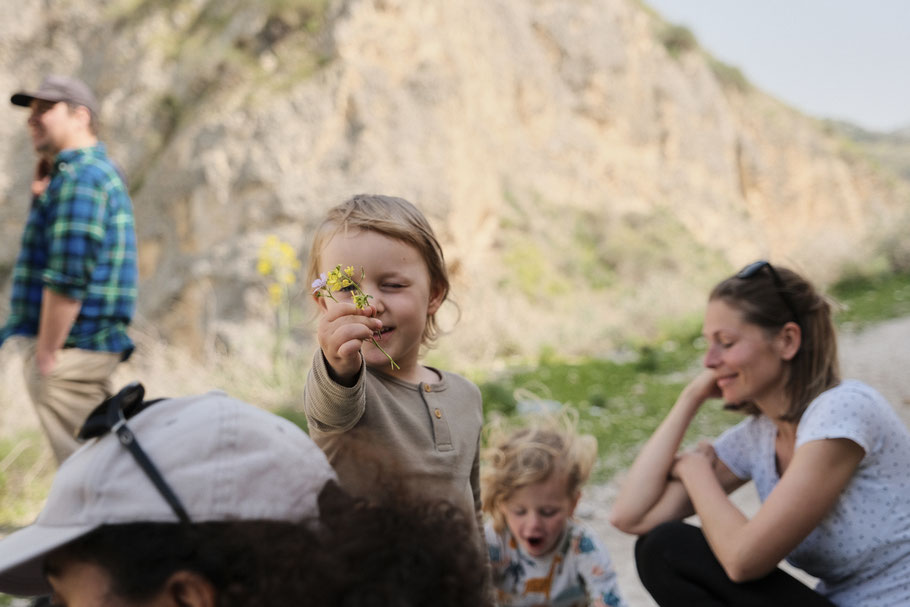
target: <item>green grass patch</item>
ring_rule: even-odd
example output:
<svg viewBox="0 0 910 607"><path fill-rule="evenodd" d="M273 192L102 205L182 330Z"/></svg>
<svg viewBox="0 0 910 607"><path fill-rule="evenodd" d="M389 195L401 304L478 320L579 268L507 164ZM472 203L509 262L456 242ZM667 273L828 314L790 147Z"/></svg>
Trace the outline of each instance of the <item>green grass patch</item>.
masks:
<svg viewBox="0 0 910 607"><path fill-rule="evenodd" d="M305 413L298 407L292 406L284 406L273 411L275 414L287 419L299 427L306 432L308 428L308 424Z"/></svg>
<svg viewBox="0 0 910 607"><path fill-rule="evenodd" d="M6 534L17 528L31 523L43 503L49 489L56 466L48 445L38 429L23 432L0 439L0 534Z"/></svg>
<svg viewBox="0 0 910 607"><path fill-rule="evenodd" d="M868 276L856 276L843 279L831 287L830 293L841 306L836 315L836 319L841 328L847 330L859 329L873 322L910 315L910 273L885 273Z"/></svg>
<svg viewBox="0 0 910 607"><path fill-rule="evenodd" d="M579 413L579 430L597 437L600 457L594 480L604 480L630 464L641 444L647 439L663 418L690 377L694 375L700 356L701 337L694 333L687 333L654 345L641 345L621 360L584 359L573 361L559 361L551 355L541 359L536 365L510 369L480 384L487 419L495 415L507 416L509 423L519 424L528 410L560 404L574 408ZM709 403L693 424L686 439L687 443L715 435L742 418Z"/></svg>
<svg viewBox="0 0 910 607"><path fill-rule="evenodd" d="M520 425L528 409L565 405L576 409L579 415L579 430L597 437L600 457L593 480L602 482L629 465L642 445L661 422L683 387L698 371L703 350L700 323L680 321L677 332L658 342L637 344L615 360L592 359L562 360L550 350L534 364L515 366L477 381L483 395L486 420L497 415L506 417L508 424ZM842 331L848 330L886 319L910 315L910 274L880 274L843 279L830 289L831 294L843 307L836 317ZM717 400L704 406L687 433L684 444L692 444L702 439L711 438L742 419L742 415L722 410Z"/></svg>

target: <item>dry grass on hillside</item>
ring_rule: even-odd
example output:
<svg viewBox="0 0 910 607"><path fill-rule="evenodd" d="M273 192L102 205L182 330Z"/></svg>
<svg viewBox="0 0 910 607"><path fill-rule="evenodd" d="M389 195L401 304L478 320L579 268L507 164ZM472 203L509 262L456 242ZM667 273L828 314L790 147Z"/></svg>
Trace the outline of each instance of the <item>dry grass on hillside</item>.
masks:
<svg viewBox="0 0 910 607"><path fill-rule="evenodd" d="M268 354L263 354L257 364L213 353L207 364L200 363L182 349L167 346L153 333L134 328L131 332L137 346L134 356L116 371L113 387L118 388L134 380L142 382L149 398L203 393L215 389L221 389L235 397L271 410L287 407L298 401L306 369L296 361L294 365L283 363L273 368ZM42 506L56 468L52 454L26 391L22 370L22 342L14 338L0 348L0 533L30 523Z"/></svg>

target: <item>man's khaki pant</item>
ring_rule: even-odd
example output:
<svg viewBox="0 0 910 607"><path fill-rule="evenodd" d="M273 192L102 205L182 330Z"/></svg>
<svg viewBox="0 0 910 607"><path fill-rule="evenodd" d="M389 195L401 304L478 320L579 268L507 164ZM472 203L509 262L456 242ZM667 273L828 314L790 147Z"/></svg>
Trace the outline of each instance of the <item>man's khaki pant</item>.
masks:
<svg viewBox="0 0 910 607"><path fill-rule="evenodd" d="M75 437L90 412L112 394L111 376L122 357L120 353L100 352L69 348L58 351L56 365L49 375L42 377L37 369L35 344L31 342L26 349L24 363L24 374L28 391L59 465L81 445Z"/></svg>

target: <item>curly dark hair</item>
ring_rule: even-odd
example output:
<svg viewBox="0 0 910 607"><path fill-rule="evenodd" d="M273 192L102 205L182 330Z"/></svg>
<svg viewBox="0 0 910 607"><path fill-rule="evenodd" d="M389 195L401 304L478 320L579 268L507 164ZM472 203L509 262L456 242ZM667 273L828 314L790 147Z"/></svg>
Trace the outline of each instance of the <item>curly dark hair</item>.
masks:
<svg viewBox="0 0 910 607"><path fill-rule="evenodd" d="M472 607L483 604L485 565L479 551L479 544L466 513L447 502L406 499L373 503L351 497L332 482L321 493L319 521L284 522L268 521L209 522L189 524L144 522L103 526L57 550L52 557L94 562L110 573L113 593L127 600L140 602L156 595L175 571L188 570L207 578L217 590L219 607L263 607L283 604L334 607L414 607L431 604L446 607Z"/></svg>

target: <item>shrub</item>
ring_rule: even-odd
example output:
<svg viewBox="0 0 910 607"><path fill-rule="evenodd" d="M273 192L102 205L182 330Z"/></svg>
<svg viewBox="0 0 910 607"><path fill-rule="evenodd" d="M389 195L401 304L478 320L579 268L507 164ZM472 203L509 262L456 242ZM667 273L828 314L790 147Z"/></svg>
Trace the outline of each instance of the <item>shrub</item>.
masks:
<svg viewBox="0 0 910 607"><path fill-rule="evenodd" d="M709 65L723 88L736 90L741 92L745 92L749 90L751 85L748 80L738 67L733 66L716 59L710 58Z"/></svg>
<svg viewBox="0 0 910 607"><path fill-rule="evenodd" d="M685 53L690 52L698 48L697 40L694 34L685 26L673 24L667 24L660 33L659 37L662 43L672 57L676 58Z"/></svg>

